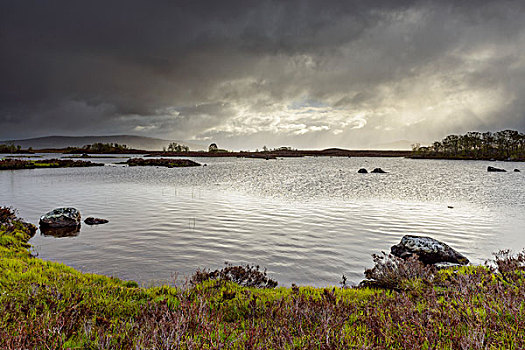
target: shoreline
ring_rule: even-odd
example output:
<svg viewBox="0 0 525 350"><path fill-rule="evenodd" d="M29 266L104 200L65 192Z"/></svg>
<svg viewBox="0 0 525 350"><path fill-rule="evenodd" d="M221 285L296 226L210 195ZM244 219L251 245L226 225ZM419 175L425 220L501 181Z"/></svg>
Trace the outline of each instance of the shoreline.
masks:
<svg viewBox="0 0 525 350"><path fill-rule="evenodd" d="M303 157L307 156L330 157L407 157L412 153L411 151L397 150L350 150L334 148L321 150L282 150L253 152L243 151L217 151L213 152L205 151L171 152L132 149L128 150L104 152L96 152L84 149L80 149L75 151L71 151L64 148L62 149L39 149L31 151L34 153L60 153L66 155L71 155L75 157L79 154L93 155L104 154L108 154L115 155L119 154L126 155L143 155L155 157L160 156L202 157L240 157L249 158L282 157Z"/></svg>

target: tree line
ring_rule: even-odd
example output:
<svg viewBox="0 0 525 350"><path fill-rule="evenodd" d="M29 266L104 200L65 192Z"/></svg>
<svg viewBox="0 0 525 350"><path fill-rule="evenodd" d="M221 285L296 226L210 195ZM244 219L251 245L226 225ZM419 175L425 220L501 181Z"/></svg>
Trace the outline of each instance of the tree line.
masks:
<svg viewBox="0 0 525 350"><path fill-rule="evenodd" d="M20 145L8 144L0 144L0 153L18 153L22 152L21 146Z"/></svg>
<svg viewBox="0 0 525 350"><path fill-rule="evenodd" d="M104 153L121 152L130 150L127 145L123 144L113 143L102 143L98 142L80 147L70 147L66 148L66 152L72 153L73 152L79 152L100 153Z"/></svg>
<svg viewBox="0 0 525 350"><path fill-rule="evenodd" d="M189 147L185 145L176 143L177 142L173 142L169 144L167 148L167 150L165 146L163 149L164 152L168 151L169 152L178 152L176 153L185 152L189 152Z"/></svg>
<svg viewBox="0 0 525 350"><path fill-rule="evenodd" d="M443 140L435 142L429 146L420 146L418 143L412 146L413 157L418 158L439 158L462 159L478 159L515 160L525 160L525 134L519 132L515 130L508 129L496 132L484 132L472 131L462 135L448 135Z"/></svg>

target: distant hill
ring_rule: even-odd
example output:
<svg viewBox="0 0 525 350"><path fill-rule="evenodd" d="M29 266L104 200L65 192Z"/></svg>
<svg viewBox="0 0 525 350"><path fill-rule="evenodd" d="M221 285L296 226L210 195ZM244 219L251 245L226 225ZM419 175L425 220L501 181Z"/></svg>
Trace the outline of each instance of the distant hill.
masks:
<svg viewBox="0 0 525 350"><path fill-rule="evenodd" d="M11 143L20 146L25 149L31 147L34 149L42 149L55 148L78 147L99 142L102 143L115 143L127 145L129 148L155 151L159 151L168 146L169 143L174 142L188 146L192 150L207 150L207 146L202 145L190 142L174 140L167 140L155 138L132 135L111 135L109 136L51 136L27 139L0 141L5 144Z"/></svg>
<svg viewBox="0 0 525 350"><path fill-rule="evenodd" d="M370 149L379 150L412 150L412 146L415 142L410 141L406 140L399 140L397 141L388 143L376 144L371 146Z"/></svg>

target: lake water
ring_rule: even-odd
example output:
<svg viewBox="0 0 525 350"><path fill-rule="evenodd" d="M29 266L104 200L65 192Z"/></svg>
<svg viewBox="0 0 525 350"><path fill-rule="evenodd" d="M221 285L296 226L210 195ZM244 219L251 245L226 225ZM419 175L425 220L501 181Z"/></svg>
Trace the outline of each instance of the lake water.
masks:
<svg viewBox="0 0 525 350"><path fill-rule="evenodd" d="M322 286L337 285L344 273L353 284L362 280L364 268L372 266L371 254L387 251L406 234L428 235L447 243L468 257L474 263L483 263L495 251L502 249L525 249L525 168L524 163L472 161L418 160L395 158L307 158L270 160L223 158L194 158L207 166L190 168L130 167L109 165L121 159L112 158L92 160L107 163L105 167L0 171L0 204L17 208L20 216L36 224L42 214L57 207L70 206L77 208L83 217L92 216L109 219L109 224L94 226L82 225L78 236L58 238L37 233L30 242L40 258L64 263L85 272L91 272L139 281L143 285L177 281L181 282L198 268L220 268L226 261L235 264L252 264L267 268L270 276L286 287L292 284ZM382 167L389 174L357 174L360 167ZM487 165L505 168L508 173L487 173ZM517 167L522 173L512 172Z"/></svg>

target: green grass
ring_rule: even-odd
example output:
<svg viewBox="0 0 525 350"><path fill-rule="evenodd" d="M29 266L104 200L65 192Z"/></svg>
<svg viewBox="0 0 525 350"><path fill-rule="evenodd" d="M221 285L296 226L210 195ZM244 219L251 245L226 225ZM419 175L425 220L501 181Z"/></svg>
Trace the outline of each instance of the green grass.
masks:
<svg viewBox="0 0 525 350"><path fill-rule="evenodd" d="M33 231L31 226L22 222L7 208L0 208L0 349L36 348L119 349L156 349L160 348L207 349L229 348L238 349L287 349L300 348L315 349L382 348L405 349L461 349L492 348L517 349L525 347L525 280L523 276L524 254L514 258L508 254L497 257L498 270L488 267L466 267L455 270L432 271L412 266L416 262L408 262L406 268L417 272L408 280L397 280L400 291L375 289L298 287L267 289L247 288L225 280L208 280L181 288L166 286L140 288L135 282L81 272L61 264L41 260L30 254L28 241Z"/></svg>

